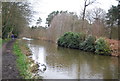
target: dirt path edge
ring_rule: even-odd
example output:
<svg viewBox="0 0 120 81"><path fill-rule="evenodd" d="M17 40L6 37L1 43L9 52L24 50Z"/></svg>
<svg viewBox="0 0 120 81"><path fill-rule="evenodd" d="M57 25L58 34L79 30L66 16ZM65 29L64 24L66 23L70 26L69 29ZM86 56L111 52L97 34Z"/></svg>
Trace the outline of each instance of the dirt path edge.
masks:
<svg viewBox="0 0 120 81"><path fill-rule="evenodd" d="M18 69L16 65L16 56L14 55L12 49L13 51L13 45L15 41L16 40L12 40L10 41L4 45L3 45L2 49L3 47L2 52L2 79L22 79L22 77L21 77Z"/></svg>

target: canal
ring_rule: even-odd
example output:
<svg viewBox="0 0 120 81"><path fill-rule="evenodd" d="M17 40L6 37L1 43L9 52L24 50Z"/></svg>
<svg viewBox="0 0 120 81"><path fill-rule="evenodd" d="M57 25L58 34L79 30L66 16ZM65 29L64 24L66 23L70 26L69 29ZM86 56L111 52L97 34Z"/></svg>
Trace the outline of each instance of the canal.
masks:
<svg viewBox="0 0 120 81"><path fill-rule="evenodd" d="M38 74L44 78L42 79L118 79L118 58L116 57L107 56L97 55L89 52L85 52L78 50L74 49L70 49L66 48L58 47L56 44L45 41L37 40L28 40L27 43L32 52L32 59L39 63L45 64L47 67L46 71L42 73L41 71L40 73Z"/></svg>

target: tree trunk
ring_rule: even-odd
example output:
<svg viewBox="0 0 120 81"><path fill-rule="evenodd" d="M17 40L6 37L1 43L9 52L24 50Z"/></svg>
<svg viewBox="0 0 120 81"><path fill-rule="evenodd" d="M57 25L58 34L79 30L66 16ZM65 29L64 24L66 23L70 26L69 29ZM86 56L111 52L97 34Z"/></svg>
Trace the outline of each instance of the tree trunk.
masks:
<svg viewBox="0 0 120 81"><path fill-rule="evenodd" d="M83 20L82 25L82 30L83 32L84 25L84 21L86 8L87 6L86 5L86 1L85 3L83 13L83 15L82 22Z"/></svg>
<svg viewBox="0 0 120 81"><path fill-rule="evenodd" d="M119 9L118 21L118 32L119 36L118 34L118 40L120 40L120 5L118 5ZM119 2L120 4L120 1Z"/></svg>
<svg viewBox="0 0 120 81"><path fill-rule="evenodd" d="M112 39L112 31L113 23L110 28L110 35L109 39Z"/></svg>
<svg viewBox="0 0 120 81"><path fill-rule="evenodd" d="M113 38L112 37L112 29L110 29L110 35L109 39Z"/></svg>

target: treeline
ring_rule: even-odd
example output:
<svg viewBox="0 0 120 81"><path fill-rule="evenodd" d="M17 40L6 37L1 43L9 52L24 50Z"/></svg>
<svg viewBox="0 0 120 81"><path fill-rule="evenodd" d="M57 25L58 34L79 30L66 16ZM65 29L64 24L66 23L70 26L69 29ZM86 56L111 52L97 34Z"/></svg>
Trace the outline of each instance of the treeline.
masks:
<svg viewBox="0 0 120 81"><path fill-rule="evenodd" d="M48 25L48 27L35 26L34 28L34 26L28 29L28 30L29 31L22 35L25 36L26 36L39 39L49 40L55 42L57 41L60 36L61 36L66 32L75 32L80 33L78 32L83 32L87 35L92 35L98 37L106 37L116 39L118 39L118 26L117 21L118 13L117 9L118 11L118 6L112 6L108 11L108 13L104 12L106 11L100 8L95 8L91 10L88 10L86 13L84 21L84 26L83 24L82 15L79 16L77 15L73 12L63 11L54 11L48 15L48 18L46 18L46 22Z"/></svg>
<svg viewBox="0 0 120 81"><path fill-rule="evenodd" d="M2 38L2 3L0 1L0 38Z"/></svg>
<svg viewBox="0 0 120 81"><path fill-rule="evenodd" d="M32 14L31 16L32 13L31 8L29 5L29 3L25 2L2 2L2 38L8 38L12 35L10 34L15 34L17 37L21 32L22 34L22 31L26 28L24 27L28 27Z"/></svg>

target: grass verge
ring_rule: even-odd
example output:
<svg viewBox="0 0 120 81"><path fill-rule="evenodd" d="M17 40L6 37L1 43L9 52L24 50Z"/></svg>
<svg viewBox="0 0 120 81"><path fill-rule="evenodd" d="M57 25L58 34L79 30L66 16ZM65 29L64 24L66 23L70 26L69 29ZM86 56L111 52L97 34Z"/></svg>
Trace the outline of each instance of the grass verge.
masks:
<svg viewBox="0 0 120 81"><path fill-rule="evenodd" d="M13 47L14 49L13 48L14 53L17 57L17 66L20 72L20 74L23 78L24 79L40 79L44 78L38 75L34 75L36 74L38 69L37 65L34 61L34 60L28 57L29 56L31 55L31 52L27 45L23 42L26 42L20 39L18 40L16 40Z"/></svg>
<svg viewBox="0 0 120 81"><path fill-rule="evenodd" d="M0 49L2 46L2 39L0 37Z"/></svg>
<svg viewBox="0 0 120 81"><path fill-rule="evenodd" d="M8 38L6 39L0 39L2 40L2 44L3 44L11 40L12 39Z"/></svg>
<svg viewBox="0 0 120 81"><path fill-rule="evenodd" d="M17 40L14 44L13 49L14 53L17 57L17 66L20 72L20 75L25 79L31 79L32 74L28 71L30 65L27 61L27 56L24 54L22 52L19 46L19 41Z"/></svg>

